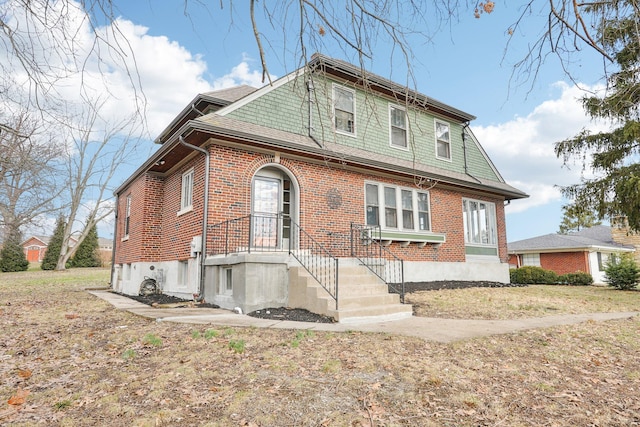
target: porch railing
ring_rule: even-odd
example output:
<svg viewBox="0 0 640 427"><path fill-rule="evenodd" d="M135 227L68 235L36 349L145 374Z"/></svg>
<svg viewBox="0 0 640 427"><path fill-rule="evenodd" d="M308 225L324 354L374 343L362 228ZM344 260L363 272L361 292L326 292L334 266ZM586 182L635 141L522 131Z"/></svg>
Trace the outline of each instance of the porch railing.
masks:
<svg viewBox="0 0 640 427"><path fill-rule="evenodd" d="M352 223L351 226L351 256L356 258L366 267L387 284L390 291L399 294L401 302L404 303L405 290L404 275L404 267L403 260L392 253L382 245L381 236L381 231L379 226L370 226Z"/></svg>
<svg viewBox="0 0 640 427"><path fill-rule="evenodd" d="M226 255L237 253L266 252L275 252L288 251L320 284L335 301L336 309L338 308L338 258L333 256L323 245L318 242L296 223L289 218L285 218L281 215L273 216L248 215L208 226L207 235L207 256Z"/></svg>
<svg viewBox="0 0 640 427"><path fill-rule="evenodd" d="M282 229L281 225L283 220L282 215L272 216L247 215L242 217L237 218L209 226L207 233L208 238L207 247L207 256L235 253L268 252L287 251L288 247L283 248L280 235Z"/></svg>

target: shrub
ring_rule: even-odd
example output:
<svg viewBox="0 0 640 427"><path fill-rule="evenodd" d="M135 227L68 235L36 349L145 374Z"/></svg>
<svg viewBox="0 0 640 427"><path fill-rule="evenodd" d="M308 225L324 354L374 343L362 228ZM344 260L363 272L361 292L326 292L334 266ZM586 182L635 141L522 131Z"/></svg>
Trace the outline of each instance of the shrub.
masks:
<svg viewBox="0 0 640 427"><path fill-rule="evenodd" d="M608 284L608 285L620 290L627 290L635 288L640 280L640 269L630 254L624 254L621 256L612 255L606 263L605 266L605 280Z"/></svg>
<svg viewBox="0 0 640 427"><path fill-rule="evenodd" d="M19 242L12 238L6 241L0 252L0 270L4 272L12 272L25 271L28 269L29 263Z"/></svg>
<svg viewBox="0 0 640 427"><path fill-rule="evenodd" d="M569 273L562 275L558 278L559 282L566 285L575 286L588 286L593 284L593 278L591 274L579 271L573 273Z"/></svg>
<svg viewBox="0 0 640 427"><path fill-rule="evenodd" d="M60 216L57 220L56 226L54 233L49 242L40 266L42 270L55 270L61 250L63 241L64 229L66 224L64 217Z"/></svg>
<svg viewBox="0 0 640 427"><path fill-rule="evenodd" d="M510 270L510 282L516 284L554 284L558 283L558 276L555 272L535 266L524 266L519 268Z"/></svg>

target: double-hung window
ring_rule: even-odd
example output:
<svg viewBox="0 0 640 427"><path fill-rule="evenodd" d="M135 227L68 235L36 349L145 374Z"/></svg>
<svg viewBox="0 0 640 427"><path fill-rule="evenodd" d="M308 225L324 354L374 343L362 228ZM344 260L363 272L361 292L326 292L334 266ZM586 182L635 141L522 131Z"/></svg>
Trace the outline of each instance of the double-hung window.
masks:
<svg viewBox="0 0 640 427"><path fill-rule="evenodd" d="M351 135L355 135L355 91L340 86L334 85L333 88L333 101L334 125L337 132Z"/></svg>
<svg viewBox="0 0 640 427"><path fill-rule="evenodd" d="M394 230L412 232L430 231L429 208L429 193L413 189L375 183L365 183L365 197L366 225L379 226L384 230ZM379 215L381 204L384 211L383 215Z"/></svg>
<svg viewBox="0 0 640 427"><path fill-rule="evenodd" d="M125 212L124 233L125 238L129 236L130 229L130 225L131 203L131 195L126 196Z"/></svg>
<svg viewBox="0 0 640 427"><path fill-rule="evenodd" d="M398 106L391 105L389 106L390 128L390 142L391 146L401 148L407 148L407 128L406 111Z"/></svg>
<svg viewBox="0 0 640 427"><path fill-rule="evenodd" d="M435 124L436 146L436 157L440 159L451 160L451 150L450 131L450 127L448 123L443 122L435 120Z"/></svg>
<svg viewBox="0 0 640 427"><path fill-rule="evenodd" d="M489 245L493 246L497 245L497 228L496 221L495 204L493 203L469 199L463 199L463 213L464 227L465 243L475 245Z"/></svg>
<svg viewBox="0 0 640 427"><path fill-rule="evenodd" d="M194 169L193 168L182 174L181 200L180 210L179 214L183 213L192 209L193 197Z"/></svg>

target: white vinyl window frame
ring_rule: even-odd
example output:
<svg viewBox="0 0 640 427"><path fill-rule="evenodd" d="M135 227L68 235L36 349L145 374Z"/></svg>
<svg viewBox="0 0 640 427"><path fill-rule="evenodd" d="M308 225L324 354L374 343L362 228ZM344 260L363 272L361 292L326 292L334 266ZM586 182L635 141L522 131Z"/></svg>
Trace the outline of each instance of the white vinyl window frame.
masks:
<svg viewBox="0 0 640 427"><path fill-rule="evenodd" d="M451 147L451 127L449 123L436 119L434 121L435 147L435 151L436 157L438 159L450 161L452 160Z"/></svg>
<svg viewBox="0 0 640 427"><path fill-rule="evenodd" d="M406 150L408 150L408 125L407 127L408 119L406 109L396 104L389 104L388 110L389 112L389 143L391 147Z"/></svg>
<svg viewBox="0 0 640 427"><path fill-rule="evenodd" d="M430 199L428 191L421 191L411 188L375 182L365 182L365 224L372 226L379 225L382 230L388 230L419 233L424 232L431 232Z"/></svg>
<svg viewBox="0 0 640 427"><path fill-rule="evenodd" d="M498 243L497 234L497 223L495 203L472 199L463 198L463 216L465 244L469 245L497 247Z"/></svg>
<svg viewBox="0 0 640 427"><path fill-rule="evenodd" d="M540 259L540 253L526 253L521 255L522 259L522 266L535 266L539 267L541 266Z"/></svg>
<svg viewBox="0 0 640 427"><path fill-rule="evenodd" d="M182 288L188 287L189 281L189 264L188 260L178 260L178 286Z"/></svg>
<svg viewBox="0 0 640 427"><path fill-rule="evenodd" d="M126 196L125 203L125 210L124 229L123 236L122 240L124 241L128 239L129 238L130 230L131 200L132 202L131 195L132 194L130 194Z"/></svg>
<svg viewBox="0 0 640 427"><path fill-rule="evenodd" d="M218 294L221 295L229 296L233 295L233 269L229 266L225 266L220 269L220 278L219 283Z"/></svg>
<svg viewBox="0 0 640 427"><path fill-rule="evenodd" d="M193 168L190 169L182 174L181 189L181 200L180 209L178 212L178 216L193 210L193 197L194 177L195 173Z"/></svg>
<svg viewBox="0 0 640 427"><path fill-rule="evenodd" d="M336 84L332 84L332 107L333 125L336 132L345 135L355 137L357 128L356 123L356 94L355 90Z"/></svg>

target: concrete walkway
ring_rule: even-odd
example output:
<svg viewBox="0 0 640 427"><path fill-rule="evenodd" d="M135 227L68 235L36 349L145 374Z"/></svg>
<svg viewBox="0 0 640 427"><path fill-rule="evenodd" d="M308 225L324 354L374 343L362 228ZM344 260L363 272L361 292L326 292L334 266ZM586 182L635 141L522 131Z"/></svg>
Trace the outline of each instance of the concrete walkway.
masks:
<svg viewBox="0 0 640 427"><path fill-rule="evenodd" d="M412 336L444 343L491 335L512 333L529 329L575 324L588 321L603 321L627 318L639 315L639 312L598 313L552 316L537 318L510 320L471 320L413 317L396 320L373 320L350 323L316 323L253 318L243 314L238 314L222 309L194 308L154 308L126 297L104 290L91 290L90 293L108 302L118 309L130 311L132 313L159 321L195 324L213 324L222 326L288 329L304 329L335 332L358 331Z"/></svg>

